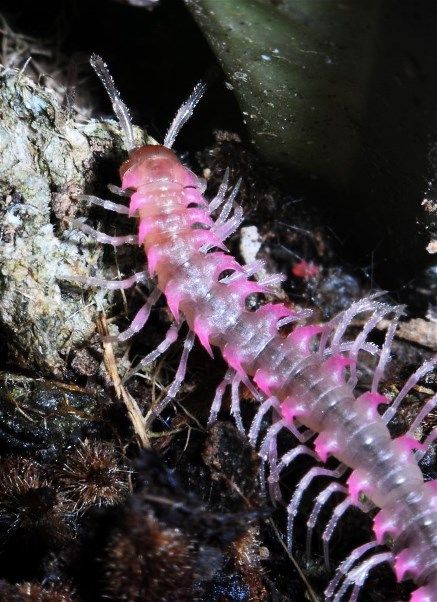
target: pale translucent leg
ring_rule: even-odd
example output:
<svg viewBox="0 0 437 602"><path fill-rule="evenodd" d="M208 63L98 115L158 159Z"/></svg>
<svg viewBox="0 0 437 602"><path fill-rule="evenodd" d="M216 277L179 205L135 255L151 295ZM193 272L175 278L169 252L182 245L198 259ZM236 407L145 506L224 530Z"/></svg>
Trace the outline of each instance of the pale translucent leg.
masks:
<svg viewBox="0 0 437 602"><path fill-rule="evenodd" d="M243 266L241 271L236 271L231 274L220 280L221 283L226 284L237 281L244 278L244 279L249 277L255 274L266 265L263 260L256 260L252 262Z"/></svg>
<svg viewBox="0 0 437 602"><path fill-rule="evenodd" d="M224 223L227 219L232 209L233 204L238 192L241 185L242 179L240 178L234 187L231 191L217 219L214 225L215 228L219 226Z"/></svg>
<svg viewBox="0 0 437 602"><path fill-rule="evenodd" d="M349 497L336 506L330 519L322 535L323 548L325 564L329 570L329 543L335 529L339 521L349 507L354 505L364 512L368 512L372 506L354 502L353 503Z"/></svg>
<svg viewBox="0 0 437 602"><path fill-rule="evenodd" d="M236 372L232 369L228 369L222 381L217 387L213 401L211 407L210 414L208 420L208 426L209 426L216 421L219 412L221 408L222 403L224 394L227 387L231 382Z"/></svg>
<svg viewBox="0 0 437 602"><path fill-rule="evenodd" d="M248 435L249 440L252 446L255 446L257 441L263 418L270 408L274 407L278 409L279 407L279 402L276 397L272 396L266 400L261 403L255 416L252 422Z"/></svg>
<svg viewBox="0 0 437 602"><path fill-rule="evenodd" d="M231 414L234 418L237 428L240 433L245 434L245 430L242 421L240 407L239 388L241 381L240 375L235 375L231 385Z"/></svg>
<svg viewBox="0 0 437 602"><path fill-rule="evenodd" d="M244 220L243 212L242 208L238 206L235 211L234 216L217 227L214 226L213 229L218 237L223 241L224 241L236 231Z"/></svg>
<svg viewBox="0 0 437 602"><path fill-rule="evenodd" d="M132 196L133 192L128 190L124 190L121 188L117 186L112 184L108 184L107 187L109 191L116 195L129 198Z"/></svg>
<svg viewBox="0 0 437 602"><path fill-rule="evenodd" d="M380 354L378 364L375 369L372 384L372 392L377 392L379 387L380 382L384 374L386 365L390 358L391 347L396 330L397 329L399 320L404 310L404 306L398 306L393 309L394 315L388 328L387 329L385 339Z"/></svg>
<svg viewBox="0 0 437 602"><path fill-rule="evenodd" d="M334 602L341 602L345 599L343 597L346 593L349 587L353 584L355 584L351 595L349 599L350 602L356 602L360 591L370 571L376 566L385 562L393 563L394 558L392 552L385 552L383 553L377 554L366 560L357 567L352 570L346 577L340 589L334 598Z"/></svg>
<svg viewBox="0 0 437 602"><path fill-rule="evenodd" d="M376 344L369 342L364 342L361 347L360 351L365 351L373 356L378 356L380 352L380 348ZM340 352L350 352L353 346L353 342L348 342L346 343L342 343L339 348ZM329 356L331 351L329 349L324 353Z"/></svg>
<svg viewBox="0 0 437 602"><path fill-rule="evenodd" d="M97 287L108 290L116 290L127 289L139 283L147 282L149 278L148 271L143 271L134 274L130 277L122 280L108 280L92 277L86 277L63 275L58 278L60 279L74 283L81 284L91 287Z"/></svg>
<svg viewBox="0 0 437 602"><path fill-rule="evenodd" d="M308 441L312 437L314 436L315 432L310 429L305 428L303 432L298 429L302 426L296 419L292 424L287 424L286 427L295 437L300 443L304 443Z"/></svg>
<svg viewBox="0 0 437 602"><path fill-rule="evenodd" d="M322 335L319 351L324 352L324 346L333 328L335 328L330 345L333 354L338 353L340 344L345 333L351 322L358 314L369 311L374 311L382 305L374 299L384 293L375 293L375 294L360 300L354 303L346 310L338 316L337 316L326 326L329 326L326 331L325 336Z"/></svg>
<svg viewBox="0 0 437 602"><path fill-rule="evenodd" d="M279 481L281 472L300 455L308 455L316 459L317 457L314 451L303 445L299 445L282 456L280 461L271 464L268 480L270 492L273 500L279 500L281 496L280 497ZM276 439L274 439L275 443Z"/></svg>
<svg viewBox="0 0 437 602"><path fill-rule="evenodd" d="M315 467L311 468L301 480L297 486L293 495L287 507L288 523L287 527L288 539L288 545L291 551L292 547L294 522L294 520L297 514L304 492L310 485L313 479L324 476L334 478L339 478L345 471L347 468L341 465L334 470L325 469L327 468ZM314 452L314 457L317 457Z"/></svg>
<svg viewBox="0 0 437 602"><path fill-rule="evenodd" d="M370 550L378 546L376 540L362 545L352 551L349 555L340 565L337 570L335 575L324 592L326 599L330 599L335 593L340 582L343 578L350 570L353 565Z"/></svg>
<svg viewBox="0 0 437 602"><path fill-rule="evenodd" d="M433 359L425 362L411 375L391 405L382 416L385 423L388 423L394 416L400 404L420 379L434 368L437 362L437 355Z"/></svg>
<svg viewBox="0 0 437 602"><path fill-rule="evenodd" d="M329 555L329 543L333 533L340 519L346 511L352 504L351 500L347 497L345 500L336 506L330 519L322 535L323 548L325 565L328 569L330 568Z"/></svg>
<svg viewBox="0 0 437 602"><path fill-rule="evenodd" d="M280 319L277 323L277 327L278 329L290 323L302 320L309 318L313 314L313 310L309 309L305 309L295 313L294 315L285 317Z"/></svg>
<svg viewBox="0 0 437 602"><path fill-rule="evenodd" d="M178 368L176 372L175 378L169 388L166 396L157 403L148 413L145 419L145 426L146 428L150 427L151 423L176 396L185 378L188 358L193 346L196 334L192 331L190 331L185 339L182 353Z"/></svg>
<svg viewBox="0 0 437 602"><path fill-rule="evenodd" d="M140 331L146 323L149 317L152 308L158 300L162 292L156 287L150 294L147 301L140 309L132 321L130 326L124 331L117 335L104 337L104 342L124 342Z"/></svg>
<svg viewBox="0 0 437 602"><path fill-rule="evenodd" d="M425 449L421 450L417 450L414 455L415 456L415 460L418 462L424 457L430 448L431 446L437 438L437 427L430 432L430 433L423 443Z"/></svg>
<svg viewBox="0 0 437 602"><path fill-rule="evenodd" d="M276 273L278 274L273 274L269 275L264 278L261 279L257 282L261 285L259 286L270 287L275 287L279 285L286 280L286 276L284 274Z"/></svg>
<svg viewBox="0 0 437 602"><path fill-rule="evenodd" d="M100 206L107 210L113 211L120 214L124 214L129 215L129 209L126 205L118 204L108 200L102 199L93 195L78 195L78 200L83 200L90 203L95 205Z"/></svg>
<svg viewBox="0 0 437 602"><path fill-rule="evenodd" d="M268 431L261 445L259 453L260 456L263 457L264 449L268 447L269 439L273 437L277 438L277 435L282 428L284 428L291 432L293 435L299 442L304 443L313 436L314 432L307 428L304 432L299 431L295 423L294 422L290 423L284 420L279 420L273 424Z"/></svg>
<svg viewBox="0 0 437 602"><path fill-rule="evenodd" d="M338 492L348 494L348 489L338 482L333 482L320 492L316 498L314 506L307 523L306 553L307 557L310 557L312 534L322 508L333 494Z"/></svg>
<svg viewBox="0 0 437 602"><path fill-rule="evenodd" d="M355 362L350 366L351 376L349 381L350 385L354 387L357 382L357 368L356 363L359 351L363 348L370 333L385 315L395 312L398 314L402 312L402 308L393 308L390 306L381 304L372 314L366 322L354 342L349 353L350 358ZM379 361L374 373L372 391L377 391L377 387L382 376L385 365L389 357L391 343L397 327L398 318L392 320L387 330L383 348L377 352L380 354Z"/></svg>
<svg viewBox="0 0 437 602"><path fill-rule="evenodd" d="M109 244L113 246L120 246L124 244L138 245L138 235L114 236L110 236L101 232L100 232L81 222L78 220L74 219L70 221L71 225L75 228L82 231L92 238L104 244Z"/></svg>
<svg viewBox="0 0 437 602"><path fill-rule="evenodd" d="M266 460L267 458L271 440L276 438L278 434L284 426L283 420L277 420L270 426L260 446L258 454L262 459Z"/></svg>
<svg viewBox="0 0 437 602"><path fill-rule="evenodd" d="M271 476L273 471L276 466L278 462L278 457L277 440L274 436L270 441L270 443L267 452L267 458L266 462L262 463L263 469L263 487L265 492L265 483L267 483L270 497L273 503L281 499L281 492L279 484L279 480L275 481L271 479L266 479L266 473L265 469L267 465L269 468L269 475Z"/></svg>
<svg viewBox="0 0 437 602"><path fill-rule="evenodd" d="M437 403L437 394L428 399L427 401L412 423L407 433L408 435L413 436L415 431L430 412L436 407Z"/></svg>
<svg viewBox="0 0 437 602"><path fill-rule="evenodd" d="M152 351L143 358L135 367L128 371L127 371L122 380L123 384L141 370L153 362L164 353L168 350L171 345L177 340L180 324L173 323L168 330L163 341Z"/></svg>
<svg viewBox="0 0 437 602"><path fill-rule="evenodd" d="M262 403L265 399L264 395L261 392L251 380L248 376L243 374L241 377L242 382L250 392L258 403Z"/></svg>
<svg viewBox="0 0 437 602"><path fill-rule="evenodd" d="M212 200L209 204L208 209L211 214L214 211L223 203L226 193L228 187L229 177L229 168L227 167L222 181L220 185L216 196Z"/></svg>

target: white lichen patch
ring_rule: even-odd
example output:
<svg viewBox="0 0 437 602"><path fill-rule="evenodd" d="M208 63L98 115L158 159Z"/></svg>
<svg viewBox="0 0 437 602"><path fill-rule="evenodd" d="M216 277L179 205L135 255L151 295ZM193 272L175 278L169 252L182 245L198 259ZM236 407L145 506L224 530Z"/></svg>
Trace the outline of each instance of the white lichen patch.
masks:
<svg viewBox="0 0 437 602"><path fill-rule="evenodd" d="M61 281L61 274L106 277L103 271L103 247L88 240L82 234L70 230L67 223L53 210L52 199L60 192L90 189L90 183L95 181L95 154L110 156L120 152L122 145L118 129L113 125L92 121L85 124L66 116L52 93L39 87L17 72L8 69L0 73L0 110L2 117L0 132L0 326L15 358L23 364L49 374L61 375L65 370L67 357L71 350L83 346L94 336L97 309L108 309L108 300L106 294L73 287ZM71 207L72 215L76 213L77 200L73 198L65 205Z"/></svg>

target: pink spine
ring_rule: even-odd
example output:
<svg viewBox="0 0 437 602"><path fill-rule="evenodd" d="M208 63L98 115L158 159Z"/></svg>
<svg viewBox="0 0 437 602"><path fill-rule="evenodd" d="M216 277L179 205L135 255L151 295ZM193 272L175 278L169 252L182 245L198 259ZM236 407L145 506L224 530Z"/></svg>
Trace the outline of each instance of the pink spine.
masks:
<svg viewBox="0 0 437 602"><path fill-rule="evenodd" d="M135 190L131 198L130 214L139 216L139 238L147 255L149 271L156 275L159 289L163 292L176 320L183 316L209 354L215 346L239 379L250 378L269 400L274 399L263 411L275 406L281 426L297 432L297 427L303 425L318 435L314 442L316 454L323 462L330 454L353 471L347 481L348 502L359 505L364 496L380 509L374 520L374 531L378 543L390 536L394 542L392 555L381 555L380 561L391 561L398 580L412 578L419 587L411 599L415 601L430 602L437 590L437 535L436 522L437 498L435 486L425 482L411 449L421 445L407 437L392 440L383 417L376 410L378 404L388 401L377 392L378 378L374 382L372 391L358 397L354 390L355 359L359 349L366 349L365 336L348 346L343 344L341 324L337 321L325 326L298 326L286 337L278 332L278 322L293 314L281 304L268 304L256 311L246 310L246 299L250 294L265 291L262 285L247 278L241 265L224 250L223 235L228 229L212 219L198 179L178 161L173 152L161 146L136 149L122 168L122 188ZM227 279L220 275L230 270L241 276ZM355 574L357 579L373 564L369 563ZM379 306L377 301L368 300L369 310ZM275 454L269 446L265 445L265 456ZM368 331L373 327L369 319Z"/></svg>

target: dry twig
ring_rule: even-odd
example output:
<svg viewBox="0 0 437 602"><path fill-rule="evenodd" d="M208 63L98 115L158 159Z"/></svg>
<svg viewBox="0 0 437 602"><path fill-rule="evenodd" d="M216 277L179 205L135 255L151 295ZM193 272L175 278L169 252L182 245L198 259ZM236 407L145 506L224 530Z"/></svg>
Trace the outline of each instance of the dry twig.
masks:
<svg viewBox="0 0 437 602"><path fill-rule="evenodd" d="M142 447L146 448L150 448L150 441L144 425L144 419L140 409L137 403L124 387L119 376L113 350L111 343L103 341L102 345L103 349L103 359L105 367L113 383L117 397L125 404L135 433ZM99 334L103 338L109 334L106 316L102 312L97 321L97 326Z"/></svg>

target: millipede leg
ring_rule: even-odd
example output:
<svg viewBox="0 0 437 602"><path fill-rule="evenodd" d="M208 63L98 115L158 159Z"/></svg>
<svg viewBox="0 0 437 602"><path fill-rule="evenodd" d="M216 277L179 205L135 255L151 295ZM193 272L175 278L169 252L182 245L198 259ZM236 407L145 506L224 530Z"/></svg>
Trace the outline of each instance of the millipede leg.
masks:
<svg viewBox="0 0 437 602"><path fill-rule="evenodd" d="M339 347L345 334L347 329L350 325L352 320L359 314L365 312L374 311L382 305L374 298L380 295L373 295L355 302L346 310L337 316L330 322L331 328L327 330L327 335L331 335L333 329L334 329L330 343L331 351L334 355L339 352ZM324 351L323 347L327 341L322 335L321 342L321 346L320 351Z"/></svg>
<svg viewBox="0 0 437 602"><path fill-rule="evenodd" d="M326 598L329 599L334 595L340 582L350 570L354 564L370 550L378 546L377 541L372 541L358 547L352 551L349 555L339 566L334 577L330 582L324 593Z"/></svg>
<svg viewBox="0 0 437 602"><path fill-rule="evenodd" d="M113 184L108 184L107 187L110 192L119 196L129 198L132 196L133 192L129 190L125 190Z"/></svg>
<svg viewBox="0 0 437 602"><path fill-rule="evenodd" d="M323 507L331 496L332 495L339 492L347 494L348 492L347 488L337 482L332 482L317 495L313 509L307 522L306 554L308 558L310 555L312 534L320 513Z"/></svg>
<svg viewBox="0 0 437 602"><path fill-rule="evenodd" d="M129 215L129 209L126 205L118 204L108 200L102 199L93 195L78 195L78 200L83 200L87 202L95 205L100 206L105 209L121 214Z"/></svg>
<svg viewBox="0 0 437 602"><path fill-rule="evenodd" d="M234 418L237 428L240 433L245 434L245 430L242 421L240 408L239 391L239 387L241 383L241 378L236 374L231 384L231 414Z"/></svg>
<svg viewBox="0 0 437 602"><path fill-rule="evenodd" d="M437 362L437 355L432 359L424 362L408 379L391 405L382 416L385 423L389 423L394 416L400 404L420 379L434 368Z"/></svg>
<svg viewBox="0 0 437 602"><path fill-rule="evenodd" d="M325 565L329 570L329 543L333 533L339 521L349 507L354 505L358 507L362 512L367 513L374 506L371 504L367 505L360 502L352 502L351 498L347 497L345 500L336 506L330 519L322 535L323 546Z"/></svg>
<svg viewBox="0 0 437 602"><path fill-rule="evenodd" d="M227 167L222 181L219 187L218 191L216 195L209 204L208 209L211 214L214 211L223 203L226 193L228 187L229 177L229 168Z"/></svg>
<svg viewBox="0 0 437 602"><path fill-rule="evenodd" d="M337 469L333 470L319 467L315 467L311 468L298 484L287 508L288 522L287 530L288 534L288 544L291 550L293 536L294 520L296 516L304 493L311 483L313 479L324 476L334 478L342 476L346 469L342 464ZM318 457L314 452L314 457Z"/></svg>
<svg viewBox="0 0 437 602"><path fill-rule="evenodd" d="M270 408L275 407L279 407L279 403L276 397L269 397L268 399L261 403L255 416L253 419L248 435L249 440L252 445L255 446L259 433L264 416L268 412Z"/></svg>
<svg viewBox="0 0 437 602"><path fill-rule="evenodd" d="M169 388L166 396L157 403L148 413L145 419L145 424L146 428L150 427L150 424L175 397L179 390L185 377L189 354L193 346L196 334L192 331L190 331L185 340L178 368L176 372L175 378Z"/></svg>
<svg viewBox="0 0 437 602"><path fill-rule="evenodd" d="M325 565L329 569L330 565L329 558L329 543L333 533L340 519L349 507L353 505L351 500L347 497L345 500L336 506L330 519L322 535L323 548Z"/></svg>
<svg viewBox="0 0 437 602"><path fill-rule="evenodd" d="M426 454L435 440L437 439L437 428L434 428L430 433L423 443L424 448L425 449L416 451L414 455L417 462L419 462Z"/></svg>
<svg viewBox="0 0 437 602"><path fill-rule="evenodd" d="M411 425L407 433L408 435L413 436L415 431L420 425L422 422L431 412L437 405L437 393L427 400L423 407L418 414Z"/></svg>
<svg viewBox="0 0 437 602"><path fill-rule="evenodd" d="M139 283L147 282L149 278L148 271L143 271L134 274L130 277L122 280L108 280L92 277L86 277L63 275L59 277L60 280L64 280L76 284L82 284L91 287L96 287L108 290L118 290L127 289Z"/></svg>
<svg viewBox="0 0 437 602"><path fill-rule="evenodd" d="M379 304L379 306L365 323L352 345L349 354L349 356L354 362L350 369L351 373L349 384L353 387L357 384L357 367L356 363L358 358L358 353L364 348L370 333L382 319L388 314L395 312L396 316L400 315L402 308L393 308L387 305ZM375 368L372 386L372 391L376 391L384 371L385 365L389 358L390 348L398 323L398 317L390 321L391 322L387 330L385 340L382 348L378 350L379 359L377 367Z"/></svg>
<svg viewBox="0 0 437 602"><path fill-rule="evenodd" d="M152 351L143 358L135 367L128 371L127 371L122 380L123 384L133 376L148 365L155 361L159 357L177 340L180 324L173 323L168 330L163 341Z"/></svg>
<svg viewBox="0 0 437 602"><path fill-rule="evenodd" d="M212 403L210 413L208 420L208 427L217 420L217 417L222 405L223 398L226 388L230 383L235 373L233 369L228 369L221 383L217 386L213 402Z"/></svg>
<svg viewBox="0 0 437 602"><path fill-rule="evenodd" d="M161 293L159 289L155 288L151 293L147 301L140 309L132 321L131 325L124 331L118 334L119 335L105 337L105 342L123 342L125 341L141 330L146 323L149 317L152 308L160 297Z"/></svg>
<svg viewBox="0 0 437 602"><path fill-rule="evenodd" d="M124 244L131 244L133 245L138 244L138 235L116 236L111 236L104 233L98 231L83 223L75 219L70 221L73 227L84 232L84 233L98 241L104 244L109 244L113 246L120 246Z"/></svg>
<svg viewBox="0 0 437 602"><path fill-rule="evenodd" d="M377 554L366 560L346 575L343 584L334 598L334 602L341 602L345 593L350 586L354 584L354 587L351 595L349 599L350 602L356 602L360 591L370 571L376 566L385 562L393 563L393 554L390 552L385 552L383 553Z"/></svg>
<svg viewBox="0 0 437 602"><path fill-rule="evenodd" d="M268 455L268 451L270 447L270 443L272 439L276 439L277 436L280 431L285 426L285 422L281 419L273 423L269 428L260 446L258 454L262 459L266 460Z"/></svg>

